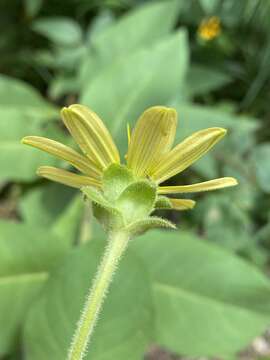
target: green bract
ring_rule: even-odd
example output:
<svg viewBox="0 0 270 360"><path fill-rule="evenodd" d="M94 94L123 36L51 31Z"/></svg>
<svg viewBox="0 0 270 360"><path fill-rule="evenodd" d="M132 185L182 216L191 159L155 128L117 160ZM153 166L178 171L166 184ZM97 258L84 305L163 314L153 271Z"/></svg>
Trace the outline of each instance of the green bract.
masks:
<svg viewBox="0 0 270 360"><path fill-rule="evenodd" d="M158 217L150 216L156 208L171 208L169 200L165 197L157 195L157 188L156 184L149 180L136 179L130 170L126 166L117 164L112 164L105 170L102 182L102 186L100 190L90 186L86 186L81 189L86 198L92 202L94 215L97 219L108 232L123 230L127 232L131 236L143 232L149 228L160 227L165 227L176 228L171 222Z"/></svg>

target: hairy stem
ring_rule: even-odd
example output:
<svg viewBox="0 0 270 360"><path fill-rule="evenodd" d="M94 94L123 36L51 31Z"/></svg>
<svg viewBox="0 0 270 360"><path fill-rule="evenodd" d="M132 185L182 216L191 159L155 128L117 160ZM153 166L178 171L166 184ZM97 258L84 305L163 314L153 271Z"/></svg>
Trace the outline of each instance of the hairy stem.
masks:
<svg viewBox="0 0 270 360"><path fill-rule="evenodd" d="M102 307L103 302L117 266L120 259L127 246L129 238L127 233L121 232L116 232L111 234L110 234L107 247L93 283L91 287L79 321L77 327L69 352L68 357L69 360L81 360L86 354L86 349L92 336L95 325L98 319L98 316Z"/></svg>

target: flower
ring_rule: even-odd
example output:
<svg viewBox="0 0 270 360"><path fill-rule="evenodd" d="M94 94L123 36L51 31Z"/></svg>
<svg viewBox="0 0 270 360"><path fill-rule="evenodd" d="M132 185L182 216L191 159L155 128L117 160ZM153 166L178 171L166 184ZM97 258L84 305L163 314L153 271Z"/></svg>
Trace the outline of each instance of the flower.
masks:
<svg viewBox="0 0 270 360"><path fill-rule="evenodd" d="M166 198L162 195L188 193L213 190L236 185L238 181L230 176L190 185L162 186L163 182L186 169L213 147L226 134L226 130L221 128L210 128L196 132L177 145L173 147L177 125L177 114L174 109L161 106L156 106L148 109L141 115L131 135L128 126L128 149L126 157L127 162L126 166L136 179L148 179L156 185L160 200L170 201L171 208L178 210L192 209L196 201L185 199ZM117 148L109 132L98 115L85 106L75 104L61 110L62 118L65 125L83 153L81 154L67 146L53 140L42 137L30 136L23 138L23 143L37 148L66 161L83 174L81 175L61 169L49 166L38 167L37 174L51 180L77 188L88 186L94 187L102 191L102 180L104 172L112 164L120 164L120 156Z"/></svg>
<svg viewBox="0 0 270 360"><path fill-rule="evenodd" d="M200 24L198 30L198 34L200 38L207 41L211 40L215 38L219 35L221 31L221 27L220 20L217 16L213 16L207 19L203 19Z"/></svg>

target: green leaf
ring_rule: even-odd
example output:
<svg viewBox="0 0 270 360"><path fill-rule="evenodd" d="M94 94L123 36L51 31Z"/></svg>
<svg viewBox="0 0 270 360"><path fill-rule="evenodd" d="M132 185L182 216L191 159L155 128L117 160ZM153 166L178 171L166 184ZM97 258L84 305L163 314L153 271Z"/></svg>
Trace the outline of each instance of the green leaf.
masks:
<svg viewBox="0 0 270 360"><path fill-rule="evenodd" d="M151 275L156 317L155 322L155 342L175 352L195 356L217 356L221 357L235 352L249 344L251 340L263 332L269 324L270 318L270 281L255 268L229 253L224 251L219 248L204 242L191 233L179 232L156 231L145 235L133 242L131 248L140 256Z"/></svg>
<svg viewBox="0 0 270 360"><path fill-rule="evenodd" d="M85 34L86 40L86 41L90 43L92 39L92 38L96 38L97 35L109 27L112 26L115 21L115 14L109 9L105 9L101 11L100 11L90 22Z"/></svg>
<svg viewBox="0 0 270 360"><path fill-rule="evenodd" d="M255 119L250 117L244 116L239 116L226 112L214 107L180 103L175 105L176 109L181 120L181 121L177 129L177 136L178 140L181 140L193 132L206 128L211 127L223 127L227 129L245 129L249 131L254 131L258 126ZM241 146L241 145L238 140L238 145Z"/></svg>
<svg viewBox="0 0 270 360"><path fill-rule="evenodd" d="M72 245L79 242L80 230L80 224L81 226L84 204L81 196L77 196L73 198L73 199L65 210L55 221L51 229L52 233L58 235L64 241L66 245Z"/></svg>
<svg viewBox="0 0 270 360"><path fill-rule="evenodd" d="M165 1L142 5L127 13L116 22L112 22L110 26L103 27L97 31L94 29L90 32L91 46L87 55L84 59L80 71L80 80L83 86L88 86L89 82L103 71L106 66L110 66L114 62L120 61L129 54L135 53L138 50L150 46L156 41L169 34L176 21L181 5L178 1Z"/></svg>
<svg viewBox="0 0 270 360"><path fill-rule="evenodd" d="M153 210L156 198L156 186L148 181L140 181L134 182L128 186L126 188L121 194L116 203L117 208L120 209L127 224L146 218Z"/></svg>
<svg viewBox="0 0 270 360"><path fill-rule="evenodd" d="M48 94L50 98L55 100L60 98L67 94L73 93L77 92L78 87L78 83L77 79L74 75L70 76L60 74L60 75L56 76L51 80Z"/></svg>
<svg viewBox="0 0 270 360"><path fill-rule="evenodd" d="M42 6L43 0L24 0L24 5L26 14L30 17L34 17L38 13Z"/></svg>
<svg viewBox="0 0 270 360"><path fill-rule="evenodd" d="M203 223L204 233L208 240L212 241L234 251L234 252L242 250L249 246L252 241L251 237L252 231L252 224L250 219L241 202L237 202L237 193L238 189L236 187L235 191L232 191L210 195L201 201L200 201L196 210L197 218L200 217Z"/></svg>
<svg viewBox="0 0 270 360"><path fill-rule="evenodd" d="M265 244L269 246L270 236L270 219L268 219L268 222L257 231L255 236L257 241Z"/></svg>
<svg viewBox="0 0 270 360"><path fill-rule="evenodd" d="M55 165L59 164L59 161L48 154L26 146L21 143L22 138L27 135L37 135L50 137L51 131L52 129L54 134L54 139L62 138L62 134L56 126L50 122L50 126L45 127L43 121L36 117L34 113L30 116L16 110L1 110L0 106L0 115L1 119L0 124L0 168L1 166L0 177L1 180L18 180L29 181L37 179L36 172L39 165Z"/></svg>
<svg viewBox="0 0 270 360"><path fill-rule="evenodd" d="M0 110L7 111L11 111L13 115L17 111L24 112L19 114L22 116L38 116L39 118L48 119L53 117L58 116L57 108L50 104L42 98L40 94L32 87L28 84L20 80L15 79L4 75L0 75ZM1 121L5 118L1 115Z"/></svg>
<svg viewBox="0 0 270 360"><path fill-rule="evenodd" d="M200 4L203 9L205 13L205 14L212 15L216 10L220 3L219 4L219 0L199 0Z"/></svg>
<svg viewBox="0 0 270 360"><path fill-rule="evenodd" d="M102 60L108 63L114 59L128 53L133 52L139 48L148 46L169 33L176 21L180 8L179 1L165 1L147 4L136 8L123 17L117 22L106 28L102 31L98 32L94 38L92 38L91 44Z"/></svg>
<svg viewBox="0 0 270 360"><path fill-rule="evenodd" d="M1 324L5 324L1 331L0 344L0 354L7 354L14 346L17 341L20 328L31 305L46 281L49 275L48 271L66 254L67 248L59 237L48 232L40 231L38 227L33 227L17 223L0 221L0 320Z"/></svg>
<svg viewBox="0 0 270 360"><path fill-rule="evenodd" d="M45 360L49 359L65 360L71 340L75 330L87 292L96 271L104 245L100 240L93 240L86 246L73 252L66 260L61 268L52 275L41 299L32 310L26 324L24 340L24 345L26 360ZM106 360L116 359L121 360L142 360L146 345L150 342L152 327L152 312L151 295L148 282L142 264L129 251L121 262L106 300L90 346L85 359Z"/></svg>
<svg viewBox="0 0 270 360"><path fill-rule="evenodd" d="M211 69L210 67L206 67L201 65L192 64L187 74L187 92L189 96L205 95L210 92L218 89L226 85L233 80L231 76L227 74L217 70Z"/></svg>
<svg viewBox="0 0 270 360"><path fill-rule="evenodd" d="M0 176L1 180L32 180L35 176L35 171L38 165L42 164L55 164L55 160L49 159L48 155L39 153L34 150L22 145L20 141L23 136L31 134L40 135L44 135L49 132L51 128L54 128L54 134L59 132L51 122L45 125L44 120L49 120L58 115L55 107L48 103L37 93L35 89L21 81L17 80L1 75L0 79L0 153L1 151L0 164L1 169ZM18 161L19 158L23 161Z"/></svg>
<svg viewBox="0 0 270 360"><path fill-rule="evenodd" d="M78 45L82 40L82 33L79 25L75 21L70 18L66 17L50 17L46 18L41 18L35 21L32 26L33 30L46 37L53 42L60 45L71 46Z"/></svg>
<svg viewBox="0 0 270 360"><path fill-rule="evenodd" d="M126 167L122 165L114 164L113 164L109 166L109 168L104 172L102 184L103 183L104 196L110 200L113 201L117 199L122 192L129 184L135 180L133 175L131 171Z"/></svg>
<svg viewBox="0 0 270 360"><path fill-rule="evenodd" d="M80 63L87 50L84 44L78 45L75 47L58 47L55 51L54 53L55 59L53 68L54 67L58 69L58 73L63 73L63 69L65 71L65 75L67 76L74 75L74 78L77 72L78 67L78 63ZM75 79L74 87L78 86Z"/></svg>
<svg viewBox="0 0 270 360"><path fill-rule="evenodd" d="M256 177L259 185L262 190L268 193L270 193L270 165L269 161L270 157L270 143L265 143L257 146L254 151L252 157L255 168Z"/></svg>
<svg viewBox="0 0 270 360"><path fill-rule="evenodd" d="M64 186L61 184L50 182L48 184L33 188L22 197L19 202L19 206L20 214L24 221L25 222L30 225L34 225L45 228L52 225L55 221L61 214L65 212L70 202L71 202L75 192L72 188Z"/></svg>
<svg viewBox="0 0 270 360"><path fill-rule="evenodd" d="M80 101L94 109L100 115L112 132L114 136L118 138L118 142L121 148L127 147L126 132L126 123L129 122L133 125L138 116L149 106L158 104L163 105L168 104L175 94L181 87L186 72L188 56L188 51L186 37L186 33L182 30L169 37L146 49L140 50L129 56L123 57L121 61L109 67L91 82L88 85L83 92Z"/></svg>

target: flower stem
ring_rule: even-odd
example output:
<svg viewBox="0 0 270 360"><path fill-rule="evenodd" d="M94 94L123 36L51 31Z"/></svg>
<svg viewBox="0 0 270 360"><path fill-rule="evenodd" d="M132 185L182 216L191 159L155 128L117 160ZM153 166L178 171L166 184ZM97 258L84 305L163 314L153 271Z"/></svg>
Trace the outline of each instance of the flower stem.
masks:
<svg viewBox="0 0 270 360"><path fill-rule="evenodd" d="M129 236L124 232L116 232L110 234L107 247L93 283L91 287L78 324L68 355L68 360L82 360L86 354L86 350L90 340L102 306L105 297L118 263L128 244Z"/></svg>

